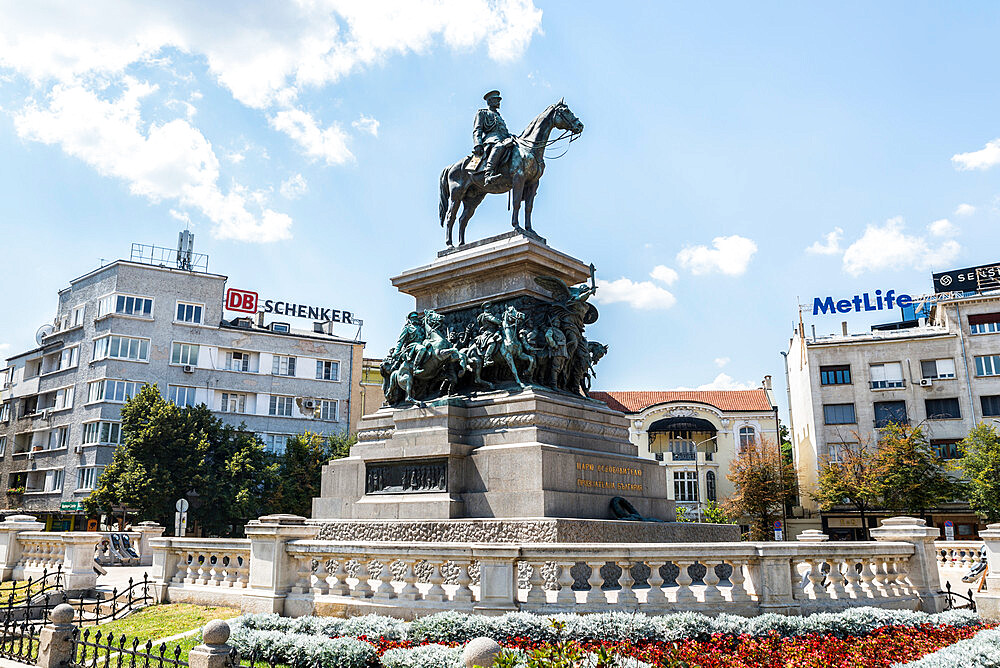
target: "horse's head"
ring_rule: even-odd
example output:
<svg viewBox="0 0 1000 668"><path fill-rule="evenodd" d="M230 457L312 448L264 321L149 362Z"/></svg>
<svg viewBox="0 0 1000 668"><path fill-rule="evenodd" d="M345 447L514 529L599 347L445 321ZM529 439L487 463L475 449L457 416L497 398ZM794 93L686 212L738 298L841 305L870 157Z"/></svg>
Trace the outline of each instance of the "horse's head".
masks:
<svg viewBox="0 0 1000 668"><path fill-rule="evenodd" d="M553 124L556 128L569 131L574 134L581 134L584 128L582 123L575 115L565 103L563 98L554 106Z"/></svg>

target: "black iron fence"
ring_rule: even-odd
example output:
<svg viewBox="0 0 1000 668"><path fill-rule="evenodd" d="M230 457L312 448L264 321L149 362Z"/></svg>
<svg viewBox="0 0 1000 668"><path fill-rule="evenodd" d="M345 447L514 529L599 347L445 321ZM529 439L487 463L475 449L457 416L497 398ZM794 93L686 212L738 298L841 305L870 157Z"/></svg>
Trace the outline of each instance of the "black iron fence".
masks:
<svg viewBox="0 0 1000 668"><path fill-rule="evenodd" d="M74 623L83 624L96 624L121 618L134 611L153 603L154 599L151 590L152 582L148 580L148 574L144 573L142 580L136 581L130 578L126 587L120 591L115 587L109 598L100 598L88 600L81 598L73 602L76 611Z"/></svg>
<svg viewBox="0 0 1000 668"><path fill-rule="evenodd" d="M38 638L42 628L48 621L48 614L51 609L50 594L46 593L42 601L35 603L28 601L15 605L13 596L9 597L7 604L3 607L0 619L0 657L24 663L33 663L37 659L39 646Z"/></svg>
<svg viewBox="0 0 1000 668"><path fill-rule="evenodd" d="M976 611L976 605L971 587L965 595L952 591L952 587L951 582L946 582L945 587L945 610L960 609L969 609L974 612Z"/></svg>
<svg viewBox="0 0 1000 668"><path fill-rule="evenodd" d="M36 600L46 594L63 590L63 576L60 563L54 571L43 570L42 576L35 578L28 578L24 581L13 582L10 587L4 587L0 596L0 601L4 601L9 605L18 605Z"/></svg>
<svg viewBox="0 0 1000 668"><path fill-rule="evenodd" d="M139 665L143 668L188 667L188 662L181 659L182 648L179 644L169 648L164 642L156 645L150 640L143 641L137 638L129 638L123 634L116 635L112 632L102 633L100 629L80 628L73 629L72 640L72 655L68 664L69 668L135 668Z"/></svg>

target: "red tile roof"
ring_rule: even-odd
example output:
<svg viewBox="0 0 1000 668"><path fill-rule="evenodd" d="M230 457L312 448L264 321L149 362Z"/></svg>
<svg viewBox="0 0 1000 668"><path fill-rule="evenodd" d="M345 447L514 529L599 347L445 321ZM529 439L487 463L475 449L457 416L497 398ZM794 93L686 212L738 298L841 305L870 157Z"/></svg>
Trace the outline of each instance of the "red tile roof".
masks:
<svg viewBox="0 0 1000 668"><path fill-rule="evenodd" d="M592 397L605 403L610 407L626 413L638 413L654 405L669 402L697 402L711 405L722 411L774 411L764 389L755 389L751 390L699 390L649 391L590 392Z"/></svg>

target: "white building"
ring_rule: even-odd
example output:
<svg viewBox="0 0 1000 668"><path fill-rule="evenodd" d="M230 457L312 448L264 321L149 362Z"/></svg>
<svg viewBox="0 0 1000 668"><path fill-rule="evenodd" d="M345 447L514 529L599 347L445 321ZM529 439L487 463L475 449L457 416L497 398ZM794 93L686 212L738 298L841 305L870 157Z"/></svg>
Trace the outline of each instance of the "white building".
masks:
<svg viewBox="0 0 1000 668"><path fill-rule="evenodd" d="M802 490L802 504L813 513L818 509L807 491L815 486L823 461L835 460L842 445L875 442L878 428L889 421L921 425L932 443L947 460L958 456L956 445L976 424L1000 418L1000 290L947 298L930 306L928 317L888 328L851 334L845 321L840 333L822 336L808 335L801 325L791 339L787 360L790 399L791 429ZM953 521L958 539L974 537L982 526L965 504L955 503L936 510L928 521L940 527L947 520ZM837 538L860 538L861 518L845 507L843 512L823 513L822 528ZM877 515L870 519L870 526L877 526Z"/></svg>

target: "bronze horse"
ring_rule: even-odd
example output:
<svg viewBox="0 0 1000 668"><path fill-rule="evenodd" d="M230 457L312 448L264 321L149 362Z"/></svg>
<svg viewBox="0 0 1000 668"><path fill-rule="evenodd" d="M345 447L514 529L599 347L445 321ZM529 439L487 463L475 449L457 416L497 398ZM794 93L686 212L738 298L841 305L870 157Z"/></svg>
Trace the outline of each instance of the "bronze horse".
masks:
<svg viewBox="0 0 1000 668"><path fill-rule="evenodd" d="M564 102L561 100L547 108L533 120L519 136L513 138L513 145L508 148L509 157L502 161L499 170L503 177L499 179L488 188L484 186L485 175L467 168L471 155L442 170L440 181L440 199L439 212L441 224L447 228L446 244L453 247L452 232L460 203L462 211L459 221L459 245L465 245L465 231L469 221L486 194L501 194L512 190L512 226L517 230L521 202L525 207L524 230L531 231L531 213L540 178L544 171L544 149L550 144L549 137L552 129L559 129L577 135L583 132L583 125ZM506 150L500 147L494 150Z"/></svg>

